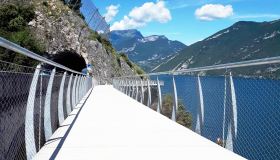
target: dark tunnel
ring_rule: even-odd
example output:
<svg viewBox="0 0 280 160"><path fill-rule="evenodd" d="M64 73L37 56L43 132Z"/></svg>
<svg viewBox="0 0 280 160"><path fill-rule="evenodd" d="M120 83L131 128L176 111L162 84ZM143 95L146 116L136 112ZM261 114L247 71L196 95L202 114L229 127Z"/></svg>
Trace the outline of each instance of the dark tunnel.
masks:
<svg viewBox="0 0 280 160"><path fill-rule="evenodd" d="M53 61L62 65L78 72L81 72L85 67L86 69L86 62L84 58L73 50L63 50L65 51L61 51L54 55L51 55L50 58ZM47 65L43 67L47 69L53 69L53 67L48 65ZM61 69L56 69L59 70Z"/></svg>

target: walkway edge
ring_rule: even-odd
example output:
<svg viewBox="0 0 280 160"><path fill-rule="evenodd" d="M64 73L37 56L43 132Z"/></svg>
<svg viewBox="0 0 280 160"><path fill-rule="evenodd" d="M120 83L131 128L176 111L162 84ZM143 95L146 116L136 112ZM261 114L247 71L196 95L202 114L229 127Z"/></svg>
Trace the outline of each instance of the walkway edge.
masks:
<svg viewBox="0 0 280 160"><path fill-rule="evenodd" d="M73 110L65 120L62 124L54 133L46 143L36 155L35 154L34 160L43 158L41 156L46 154L42 153L47 150L48 152L52 152L52 154L47 154L52 156L48 157L44 157L47 159L54 160L59 152L65 141L75 123L84 105L88 99L92 92L93 88L88 91L88 92L82 99L75 107Z"/></svg>

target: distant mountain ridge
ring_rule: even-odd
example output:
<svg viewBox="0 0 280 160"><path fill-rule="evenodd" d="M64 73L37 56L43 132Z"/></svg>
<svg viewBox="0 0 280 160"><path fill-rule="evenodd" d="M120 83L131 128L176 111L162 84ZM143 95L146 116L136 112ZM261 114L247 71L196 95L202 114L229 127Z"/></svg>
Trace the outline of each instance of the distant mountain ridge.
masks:
<svg viewBox="0 0 280 160"><path fill-rule="evenodd" d="M280 20L276 20L269 22L257 22L241 21L236 23L228 28L220 31L209 37L190 46L183 50L174 57L166 62L160 65L155 71L179 70L189 68L221 64L256 59L278 56L280 55ZM266 68L262 68L256 72L267 72L272 69Z"/></svg>
<svg viewBox="0 0 280 160"><path fill-rule="evenodd" d="M186 45L178 41L173 41L162 35L153 35L145 37L137 30L122 30L118 31L112 31L109 38L115 49L120 52L127 54L130 59L136 63L141 67L147 72L151 71L154 68L179 52L183 49L187 47Z"/></svg>

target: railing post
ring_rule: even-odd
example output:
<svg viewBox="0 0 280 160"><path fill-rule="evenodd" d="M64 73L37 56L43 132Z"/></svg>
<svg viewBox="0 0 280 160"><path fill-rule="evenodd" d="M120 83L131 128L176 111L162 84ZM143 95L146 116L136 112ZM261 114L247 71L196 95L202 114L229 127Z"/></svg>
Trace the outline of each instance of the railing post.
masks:
<svg viewBox="0 0 280 160"><path fill-rule="evenodd" d="M196 130L195 128L196 133L200 134L201 135L203 124L204 126L204 102L202 89L200 77L198 75L197 80L198 88L199 98L199 102L197 115Z"/></svg>
<svg viewBox="0 0 280 160"><path fill-rule="evenodd" d="M232 75L232 73L230 73L230 77L231 91L232 107L232 117L234 128L234 137L238 136L237 135L237 106L236 95L234 83Z"/></svg>
<svg viewBox="0 0 280 160"><path fill-rule="evenodd" d="M79 91L80 79L80 75L78 75L76 84L75 93L75 107L79 102Z"/></svg>
<svg viewBox="0 0 280 160"><path fill-rule="evenodd" d="M85 96L86 92L85 86L86 76L83 76L83 82L82 87L83 93L82 98Z"/></svg>
<svg viewBox="0 0 280 160"><path fill-rule="evenodd" d="M115 82L115 81L114 79L112 83L113 87L114 88L116 89Z"/></svg>
<svg viewBox="0 0 280 160"><path fill-rule="evenodd" d="M118 89L120 92L122 88L121 83L122 83L119 79L118 82Z"/></svg>
<svg viewBox="0 0 280 160"><path fill-rule="evenodd" d="M130 79L129 84L129 96L132 97L132 81Z"/></svg>
<svg viewBox="0 0 280 160"><path fill-rule="evenodd" d="M113 87L116 89L118 89L117 82L116 80L113 80Z"/></svg>
<svg viewBox="0 0 280 160"><path fill-rule="evenodd" d="M144 101L144 93L143 80L141 80L141 101L140 101L143 105Z"/></svg>
<svg viewBox="0 0 280 160"><path fill-rule="evenodd" d="M126 96L128 92L128 83L126 79L125 81L125 92Z"/></svg>
<svg viewBox="0 0 280 160"><path fill-rule="evenodd" d="M132 80L132 91L131 98L133 98L134 100L135 89L134 85L135 87L135 82L136 81Z"/></svg>
<svg viewBox="0 0 280 160"><path fill-rule="evenodd" d="M84 86L84 94L88 93L87 92L86 84L88 79L90 78L86 76L85 75Z"/></svg>
<svg viewBox="0 0 280 160"><path fill-rule="evenodd" d="M51 73L51 74L48 84L45 100L44 115L44 124L45 138L47 142L51 136L53 132L52 133L51 118L51 98L53 83L55 75L56 70L54 69L56 68L54 68Z"/></svg>
<svg viewBox="0 0 280 160"><path fill-rule="evenodd" d="M81 83L80 85L81 81L81 76L79 76L78 79L77 84L77 86L76 89L77 87L76 92L76 98L77 96L76 100L76 104L78 104L80 100L80 87Z"/></svg>
<svg viewBox="0 0 280 160"><path fill-rule="evenodd" d="M82 95L82 87L83 79L83 75L81 75L79 85L79 103L81 101L83 93Z"/></svg>
<svg viewBox="0 0 280 160"><path fill-rule="evenodd" d="M38 65L36 68L35 73L34 73L30 87L27 103L25 119L25 138L26 152L27 160L31 160L36 153L35 139L34 130L34 108L35 100L37 85L40 73L41 65Z"/></svg>
<svg viewBox="0 0 280 160"><path fill-rule="evenodd" d="M74 79L74 82L72 88L72 99L71 112L73 110L76 105L76 100L75 102L76 98L76 93L75 95L76 91L76 87L78 75L76 75Z"/></svg>
<svg viewBox="0 0 280 160"><path fill-rule="evenodd" d="M148 78L147 83L148 95L147 106L150 107L151 107L151 91L149 79Z"/></svg>
<svg viewBox="0 0 280 160"><path fill-rule="evenodd" d="M223 110L223 128L222 126L223 130L222 136L224 136L222 138L224 139L222 139L223 141L223 147L225 147L225 128L226 114L226 108L227 94L227 78L225 74L224 89L224 95Z"/></svg>
<svg viewBox="0 0 280 160"><path fill-rule="evenodd" d="M158 96L158 101L157 112L160 113L161 113L162 107L162 103L161 90L160 83L158 77L157 78L157 82Z"/></svg>
<svg viewBox="0 0 280 160"><path fill-rule="evenodd" d="M120 80L120 86L121 84L120 89L120 90L123 94L123 88L124 90L123 86L123 82L124 81Z"/></svg>
<svg viewBox="0 0 280 160"><path fill-rule="evenodd" d="M131 82L132 81L128 80L128 96L130 96L131 92Z"/></svg>
<svg viewBox="0 0 280 160"><path fill-rule="evenodd" d="M126 93L129 97L130 87L129 89L130 85L129 87L130 82L131 81L127 80L127 93Z"/></svg>
<svg viewBox="0 0 280 160"><path fill-rule="evenodd" d="M60 85L59 93L58 102L58 115L59 125L61 126L64 120L64 112L63 108L64 104L63 106L64 94L64 89L65 81L67 73L65 71Z"/></svg>
<svg viewBox="0 0 280 160"><path fill-rule="evenodd" d="M138 96L139 92L139 81L136 80L136 98L135 98L137 102L138 100L139 94Z"/></svg>
<svg viewBox="0 0 280 160"><path fill-rule="evenodd" d="M88 83L89 77L86 77L85 82L85 91L87 94L88 88Z"/></svg>
<svg viewBox="0 0 280 160"><path fill-rule="evenodd" d="M79 96L79 102L81 100L84 94L83 91L83 81L84 77L85 76L81 75L80 85Z"/></svg>
<svg viewBox="0 0 280 160"><path fill-rule="evenodd" d="M173 97L173 102L172 115L171 119L176 122L176 115L178 108L178 107L177 92L175 79L174 78L174 74L173 77L173 92L174 90Z"/></svg>
<svg viewBox="0 0 280 160"><path fill-rule="evenodd" d="M80 83L79 96L79 101L82 99L83 95L83 75L81 75Z"/></svg>
<svg viewBox="0 0 280 160"><path fill-rule="evenodd" d="M85 82L86 76L83 76L82 83L82 99L84 97L86 93L85 90Z"/></svg>
<svg viewBox="0 0 280 160"><path fill-rule="evenodd" d="M232 73L230 73L230 80L231 98L232 104L230 110L230 120L228 126L228 130L226 143L225 147L230 150L233 151L234 147L234 139L236 139L237 135L237 111L236 96L234 84L233 80Z"/></svg>
<svg viewBox="0 0 280 160"><path fill-rule="evenodd" d="M129 80L126 81L126 87L127 85L126 89L127 87L126 91L126 95L130 96L129 95Z"/></svg>
<svg viewBox="0 0 280 160"><path fill-rule="evenodd" d="M72 107L71 98L72 98L71 95L71 88L73 76L73 74L71 74L69 79L67 91L67 106L66 111L67 109L67 114L68 116L71 112L71 105ZM74 83L73 84L74 86Z"/></svg>
<svg viewBox="0 0 280 160"><path fill-rule="evenodd" d="M125 95L125 80L122 80L122 91Z"/></svg>

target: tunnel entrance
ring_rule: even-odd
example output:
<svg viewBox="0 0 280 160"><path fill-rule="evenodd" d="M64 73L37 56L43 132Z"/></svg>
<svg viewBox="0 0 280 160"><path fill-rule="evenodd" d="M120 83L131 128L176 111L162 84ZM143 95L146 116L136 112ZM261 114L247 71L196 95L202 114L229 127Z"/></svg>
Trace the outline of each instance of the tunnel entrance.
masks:
<svg viewBox="0 0 280 160"><path fill-rule="evenodd" d="M62 65L78 72L82 72L83 69L86 68L86 62L84 58L73 50L63 50L65 51L61 51L56 54L51 56L50 59L53 61Z"/></svg>

